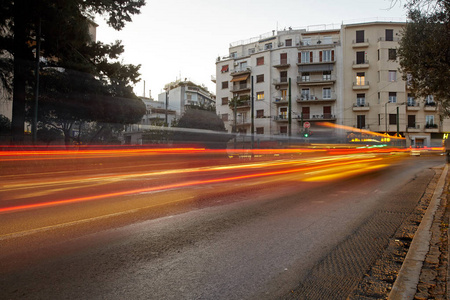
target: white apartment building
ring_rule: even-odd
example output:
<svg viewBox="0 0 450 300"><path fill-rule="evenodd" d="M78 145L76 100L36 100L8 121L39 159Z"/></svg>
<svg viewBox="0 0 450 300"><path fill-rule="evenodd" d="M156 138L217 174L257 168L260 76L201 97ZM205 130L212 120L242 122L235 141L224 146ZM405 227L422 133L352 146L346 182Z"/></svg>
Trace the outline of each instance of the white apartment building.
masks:
<svg viewBox="0 0 450 300"><path fill-rule="evenodd" d="M179 80L166 84L164 90L167 91L158 95L158 102L164 102L164 104L167 100L168 105L168 109L176 111L177 119L181 116L187 107L192 106L215 106L215 97L205 86L196 84L186 79L184 80Z"/></svg>
<svg viewBox="0 0 450 300"><path fill-rule="evenodd" d="M254 97L253 113L254 131L257 135L262 134L273 136L281 135L302 136L308 124L315 136L321 136L320 122L327 122L394 135L399 134L406 138L406 145L419 147L441 145L443 133L449 131L448 121L440 120L439 109L431 96L426 99L415 99L399 71L399 64L395 54L404 22L380 22L373 22L343 25L330 29L324 28L319 30L299 29L282 30L251 39L230 44L228 56L218 58L216 62L216 111L223 117L227 130L251 134L252 96ZM241 99L235 109L231 107L232 99Z"/></svg>

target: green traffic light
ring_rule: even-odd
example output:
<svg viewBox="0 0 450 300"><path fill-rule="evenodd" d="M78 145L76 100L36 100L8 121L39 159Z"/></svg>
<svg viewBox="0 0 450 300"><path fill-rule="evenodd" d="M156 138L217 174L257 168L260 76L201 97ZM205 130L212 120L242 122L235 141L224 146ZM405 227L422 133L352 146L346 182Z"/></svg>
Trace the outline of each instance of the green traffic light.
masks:
<svg viewBox="0 0 450 300"><path fill-rule="evenodd" d="M304 133L304 137L309 137L309 134L308 133Z"/></svg>

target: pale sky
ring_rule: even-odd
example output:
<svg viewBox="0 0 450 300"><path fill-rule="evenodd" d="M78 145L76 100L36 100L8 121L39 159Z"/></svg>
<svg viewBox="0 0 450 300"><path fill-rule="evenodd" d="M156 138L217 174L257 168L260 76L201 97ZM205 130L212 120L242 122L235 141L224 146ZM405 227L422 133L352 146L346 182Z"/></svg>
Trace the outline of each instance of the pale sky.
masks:
<svg viewBox="0 0 450 300"><path fill-rule="evenodd" d="M240 40L246 40L278 29L281 30L290 26L295 29L313 25L351 23L379 20L406 21L406 10L399 4L389 10L392 0L323 0L319 1L305 0L229 0L225 1L209 0L146 0L147 4L141 10L141 14L133 17L133 21L127 24L123 30L118 32L108 27L102 18L98 16L97 40L106 43L121 39L126 50L122 58L124 63L141 64L141 81L133 89L138 96L143 96L145 83L145 96L149 97L149 89L153 98L157 99L165 84L180 78L186 78L198 84L205 84L215 95L215 86L210 77L215 74L215 63L218 56L228 56L229 44Z"/></svg>

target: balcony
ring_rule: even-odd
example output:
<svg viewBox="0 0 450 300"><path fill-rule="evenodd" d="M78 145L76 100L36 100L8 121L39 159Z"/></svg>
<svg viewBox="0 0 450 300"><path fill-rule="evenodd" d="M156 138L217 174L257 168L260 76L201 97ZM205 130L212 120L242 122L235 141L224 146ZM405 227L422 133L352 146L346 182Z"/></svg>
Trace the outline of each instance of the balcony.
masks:
<svg viewBox="0 0 450 300"><path fill-rule="evenodd" d="M237 76L246 74L250 74L251 72L251 68L249 67L237 67L231 71L230 74L232 76Z"/></svg>
<svg viewBox="0 0 450 300"><path fill-rule="evenodd" d="M433 112L437 111L437 108L436 103L432 102L428 103L425 103L424 110L425 111Z"/></svg>
<svg viewBox="0 0 450 300"><path fill-rule="evenodd" d="M336 121L336 119L335 115L328 113L326 114L303 114L303 121ZM298 116L297 119L298 121L302 121L301 116Z"/></svg>
<svg viewBox="0 0 450 300"><path fill-rule="evenodd" d="M370 109L369 103L354 103L353 106L353 111L369 111Z"/></svg>
<svg viewBox="0 0 450 300"><path fill-rule="evenodd" d="M244 84L236 84L238 85L234 85L231 90L232 93L249 92L250 90L250 85Z"/></svg>
<svg viewBox="0 0 450 300"><path fill-rule="evenodd" d="M316 97L318 96L304 94L304 95L297 96L296 102L297 101L298 103L309 104L321 104L326 103L335 102L337 98L335 94L333 94L328 97Z"/></svg>
<svg viewBox="0 0 450 300"><path fill-rule="evenodd" d="M321 77L323 78L313 77L314 78L302 76L297 76L297 84L301 86L314 86L327 85L334 84L336 80L336 76Z"/></svg>
<svg viewBox="0 0 450 300"><path fill-rule="evenodd" d="M369 86L369 81L365 81L361 82L353 82L353 90L365 90L369 89L370 85Z"/></svg>
<svg viewBox="0 0 450 300"><path fill-rule="evenodd" d="M352 43L352 48L365 48L369 46L369 41L368 39L365 39L361 40L353 40Z"/></svg>
<svg viewBox="0 0 450 300"><path fill-rule="evenodd" d="M280 97L282 96L278 97L274 97L273 99L273 103L278 104L288 104L288 99L284 97Z"/></svg>
<svg viewBox="0 0 450 300"><path fill-rule="evenodd" d="M287 114L285 115L281 114L283 115L274 116L274 121L283 123L288 122L288 118Z"/></svg>
<svg viewBox="0 0 450 300"><path fill-rule="evenodd" d="M301 61L301 58L299 58L297 62L298 67L299 66L312 65L320 65L335 64L336 62L336 60L311 61L307 62ZM330 70L330 68L326 68L322 70L322 68L320 68L316 71Z"/></svg>
<svg viewBox="0 0 450 300"><path fill-rule="evenodd" d="M369 61L367 60L363 60L365 61L353 61L352 68L355 69L364 69L369 68Z"/></svg>
<svg viewBox="0 0 450 300"><path fill-rule="evenodd" d="M408 132L415 133L420 132L420 125L418 124L408 124L407 127L406 131Z"/></svg>
<svg viewBox="0 0 450 300"><path fill-rule="evenodd" d="M415 102L407 102L406 110L409 111L418 111L420 110L420 106L419 103L414 101Z"/></svg>
<svg viewBox="0 0 450 300"><path fill-rule="evenodd" d="M331 40L318 39L304 40L296 44L300 48L316 49L317 48L332 48L336 46L336 45L340 45L340 42L338 38L335 38Z"/></svg>
<svg viewBox="0 0 450 300"><path fill-rule="evenodd" d="M439 132L439 129L437 124L426 124L425 127L424 131L426 132L435 133Z"/></svg>
<svg viewBox="0 0 450 300"><path fill-rule="evenodd" d="M237 100L239 101L235 104L237 105L236 108L237 110L248 109L251 107L251 101L249 100Z"/></svg>
<svg viewBox="0 0 450 300"><path fill-rule="evenodd" d="M282 69L289 68L290 66L289 60L287 59L281 59L280 61L276 62L275 61L273 67L274 67L278 69Z"/></svg>
<svg viewBox="0 0 450 300"><path fill-rule="evenodd" d="M288 79L288 77L282 77L278 79L273 79L273 84L276 85L281 86L285 86L289 84Z"/></svg>

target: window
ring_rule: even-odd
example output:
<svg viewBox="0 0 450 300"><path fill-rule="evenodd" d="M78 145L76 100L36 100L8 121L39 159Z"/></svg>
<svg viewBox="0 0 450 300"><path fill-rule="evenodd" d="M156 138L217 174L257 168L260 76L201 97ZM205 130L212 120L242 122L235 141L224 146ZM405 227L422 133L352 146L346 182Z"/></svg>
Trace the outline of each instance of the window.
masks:
<svg viewBox="0 0 450 300"><path fill-rule="evenodd" d="M264 110L262 109L260 110L256 110L256 118L263 118L264 116Z"/></svg>
<svg viewBox="0 0 450 300"><path fill-rule="evenodd" d="M323 71L323 79L324 81L331 80L331 71Z"/></svg>
<svg viewBox="0 0 450 300"><path fill-rule="evenodd" d="M261 92L257 92L256 95L256 99L259 100L264 100L264 93L263 91Z"/></svg>
<svg viewBox="0 0 450 300"><path fill-rule="evenodd" d="M365 77L365 72L358 72L356 75L356 85L364 85L366 84Z"/></svg>
<svg viewBox="0 0 450 300"><path fill-rule="evenodd" d="M325 62L329 62L334 61L334 50L324 50L320 52L319 51L320 58L319 56L319 60Z"/></svg>
<svg viewBox="0 0 450 300"><path fill-rule="evenodd" d="M224 113L226 114L222 114L221 117L222 121L228 121L228 113Z"/></svg>
<svg viewBox="0 0 450 300"><path fill-rule="evenodd" d="M288 82L287 71L283 71L281 72L280 73L280 82L286 82L284 83Z"/></svg>
<svg viewBox="0 0 450 300"><path fill-rule="evenodd" d="M287 126L280 126L280 134L287 134Z"/></svg>
<svg viewBox="0 0 450 300"><path fill-rule="evenodd" d="M364 30L357 30L356 33L356 43L363 43L365 42L364 37Z"/></svg>
<svg viewBox="0 0 450 300"><path fill-rule="evenodd" d="M416 116L414 115L409 115L407 116L408 122L408 123L407 127L410 128L416 128L416 120L415 122L416 118L415 118Z"/></svg>
<svg viewBox="0 0 450 300"><path fill-rule="evenodd" d="M380 51L378 48L377 53L377 58L379 62L380 59Z"/></svg>
<svg viewBox="0 0 450 300"><path fill-rule="evenodd" d="M300 63L308 63L312 62L313 58L312 55L313 57L313 52L309 51L304 51L302 52L301 53L301 59Z"/></svg>
<svg viewBox="0 0 450 300"><path fill-rule="evenodd" d="M258 57L256 63L257 61L257 66L262 65L264 65L264 57Z"/></svg>
<svg viewBox="0 0 450 300"><path fill-rule="evenodd" d="M397 114L389 114L389 125L396 125L397 123Z"/></svg>
<svg viewBox="0 0 450 300"><path fill-rule="evenodd" d="M239 65L239 70L242 71L246 70L247 68L247 61L243 61L245 62L240 62Z"/></svg>
<svg viewBox="0 0 450 300"><path fill-rule="evenodd" d="M287 60L287 53L281 53L280 56L280 65L286 65L288 63Z"/></svg>
<svg viewBox="0 0 450 300"><path fill-rule="evenodd" d="M267 43L266 45L265 43L264 50L268 50L272 49L272 43Z"/></svg>
<svg viewBox="0 0 450 300"><path fill-rule="evenodd" d="M395 92L389 92L389 103L397 103L397 93Z"/></svg>
<svg viewBox="0 0 450 300"><path fill-rule="evenodd" d="M264 134L264 127L257 127L256 130L256 134Z"/></svg>
<svg viewBox="0 0 450 300"><path fill-rule="evenodd" d="M227 65L223 65L221 71L221 73L224 73L229 71L229 66Z"/></svg>
<svg viewBox="0 0 450 300"><path fill-rule="evenodd" d="M279 117L282 119L287 119L288 107L280 107L279 110Z"/></svg>
<svg viewBox="0 0 450 300"><path fill-rule="evenodd" d="M286 99L287 95L287 91L288 90L285 89L281 90L281 95L283 99Z"/></svg>
<svg viewBox="0 0 450 300"><path fill-rule="evenodd" d="M302 75L302 82L309 82L310 80L310 73L308 72L303 72L301 73Z"/></svg>
<svg viewBox="0 0 450 300"><path fill-rule="evenodd" d="M301 92L301 100L310 100L310 90L308 89L302 89Z"/></svg>
<svg viewBox="0 0 450 300"><path fill-rule="evenodd" d="M432 95L428 95L425 99L425 104L428 105L433 105L435 104L434 99L434 97Z"/></svg>
<svg viewBox="0 0 450 300"><path fill-rule="evenodd" d="M410 93L408 93L407 98L407 105L410 106L416 106L415 97Z"/></svg>
<svg viewBox="0 0 450 300"><path fill-rule="evenodd" d="M391 82L395 82L396 80L396 71L394 70L389 70L388 77L388 81Z"/></svg>
<svg viewBox="0 0 450 300"><path fill-rule="evenodd" d="M331 88L323 88L322 93L322 98L325 99L331 99Z"/></svg>
<svg viewBox="0 0 450 300"><path fill-rule="evenodd" d="M356 64L364 64L365 62L365 52L363 51L357 51L356 54Z"/></svg>
<svg viewBox="0 0 450 300"><path fill-rule="evenodd" d="M332 38L331 36L324 36L323 39L323 44L331 44L333 43Z"/></svg>
<svg viewBox="0 0 450 300"><path fill-rule="evenodd" d="M396 53L396 49L388 49L388 59L391 60L396 60L397 56Z"/></svg>
<svg viewBox="0 0 450 300"><path fill-rule="evenodd" d="M434 115L427 115L426 118L426 127L434 127Z"/></svg>
<svg viewBox="0 0 450 300"><path fill-rule="evenodd" d="M222 99L222 103L220 104L224 105L228 105L228 101L229 103L228 98L229 97L223 97Z"/></svg>
<svg viewBox="0 0 450 300"><path fill-rule="evenodd" d="M364 127L365 129L365 115L357 115L357 128L363 129Z"/></svg>
<svg viewBox="0 0 450 300"><path fill-rule="evenodd" d="M388 41L393 41L393 30L391 29L386 29L385 32L385 40Z"/></svg>
<svg viewBox="0 0 450 300"><path fill-rule="evenodd" d="M230 57L233 58L237 58L237 52L232 52L231 54L230 52Z"/></svg>
<svg viewBox="0 0 450 300"><path fill-rule="evenodd" d="M248 51L249 56L250 55L255 53L255 48L249 48Z"/></svg>
<svg viewBox="0 0 450 300"><path fill-rule="evenodd" d="M288 46L292 46L292 39L286 39L285 41L285 45Z"/></svg>
<svg viewBox="0 0 450 300"><path fill-rule="evenodd" d="M307 45L311 45L311 38L307 37L306 37L302 39L302 45L307 46Z"/></svg>
<svg viewBox="0 0 450 300"><path fill-rule="evenodd" d="M228 81L224 81L223 83L222 81L222 89L227 89L228 87Z"/></svg>
<svg viewBox="0 0 450 300"><path fill-rule="evenodd" d="M356 105L359 107L364 107L365 105L365 94L363 93L361 94L357 94L357 100Z"/></svg>
<svg viewBox="0 0 450 300"><path fill-rule="evenodd" d="M261 75L257 75L256 78L256 83L264 82L264 74L259 74Z"/></svg>

